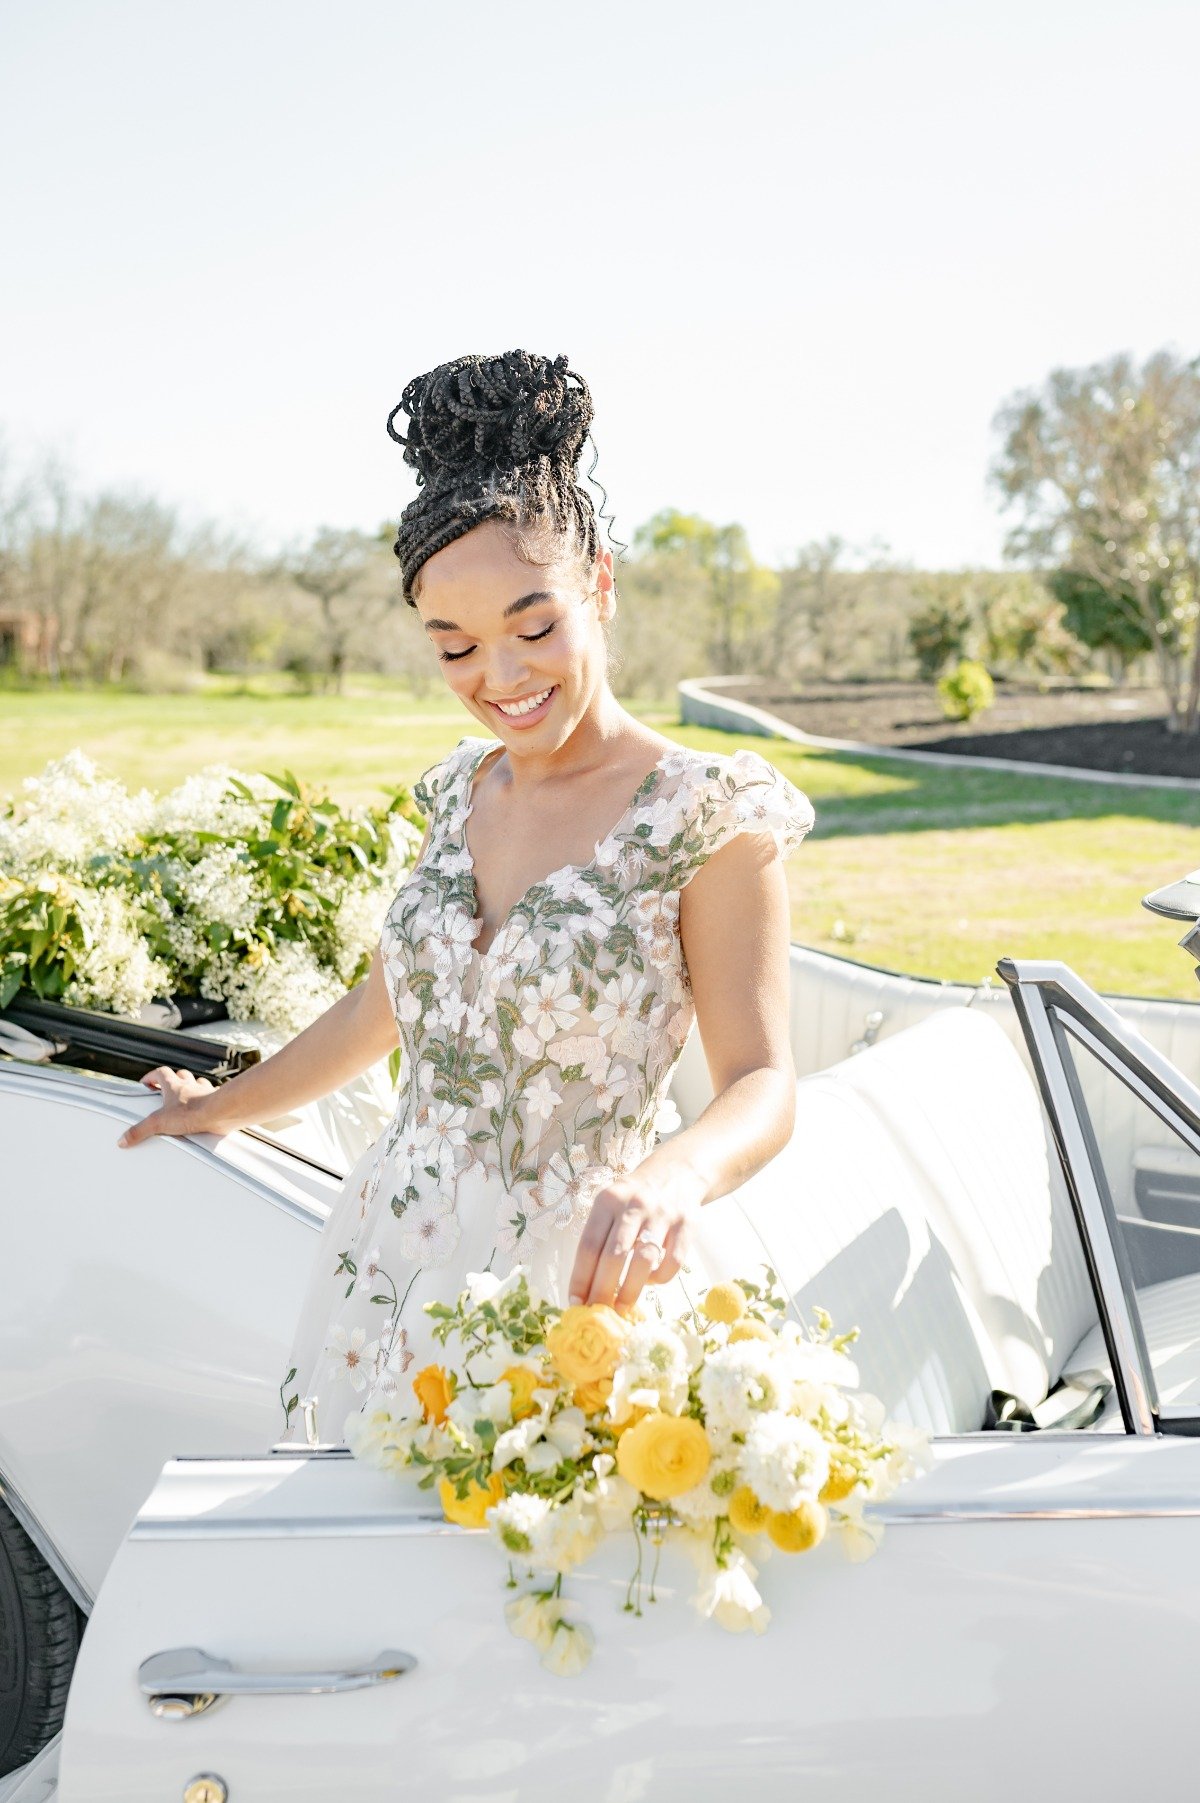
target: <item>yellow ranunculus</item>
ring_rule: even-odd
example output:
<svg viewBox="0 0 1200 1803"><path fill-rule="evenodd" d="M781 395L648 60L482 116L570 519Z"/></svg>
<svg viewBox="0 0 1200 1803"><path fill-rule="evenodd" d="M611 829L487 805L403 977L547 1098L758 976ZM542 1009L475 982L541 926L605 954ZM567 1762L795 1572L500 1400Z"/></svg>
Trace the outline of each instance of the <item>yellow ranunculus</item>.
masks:
<svg viewBox="0 0 1200 1803"><path fill-rule="evenodd" d="M820 1503L835 1503L844 1500L851 1492L858 1481L858 1473L848 1465L832 1462L828 1479L818 1494Z"/></svg>
<svg viewBox="0 0 1200 1803"><path fill-rule="evenodd" d="M514 1421L521 1420L536 1412L537 1405L532 1400L533 1391L543 1385L543 1379L536 1370L528 1366L517 1365L507 1368L502 1374L502 1380L510 1382L513 1397L512 1414Z"/></svg>
<svg viewBox="0 0 1200 1803"><path fill-rule="evenodd" d="M766 1523L767 1533L774 1544L781 1550L788 1553L802 1552L816 1546L824 1536L827 1518L824 1510L818 1502L807 1501L800 1504L795 1511L785 1513L770 1511Z"/></svg>
<svg viewBox="0 0 1200 1803"><path fill-rule="evenodd" d="M731 1324L739 1320L747 1312L747 1299L741 1287L736 1282L722 1282L711 1286L701 1304L701 1311L712 1321Z"/></svg>
<svg viewBox="0 0 1200 1803"><path fill-rule="evenodd" d="M751 1488L742 1484L735 1490L729 1499L728 1516L731 1526L735 1531L746 1534L758 1533L766 1528L770 1512L759 1500Z"/></svg>
<svg viewBox="0 0 1200 1803"><path fill-rule="evenodd" d="M587 1414L596 1414L606 1410L612 1391L612 1381L610 1377L604 1377L593 1382L574 1385L573 1402Z"/></svg>
<svg viewBox="0 0 1200 1803"><path fill-rule="evenodd" d="M615 1437L619 1438L645 1418L651 1411L644 1407L638 1406L631 1409L629 1413L622 1421L611 1424L611 1430Z"/></svg>
<svg viewBox="0 0 1200 1803"><path fill-rule="evenodd" d="M441 1424L446 1420L448 1407L456 1393L456 1382L454 1376L438 1365L428 1365L416 1373L412 1380L412 1387L421 1406L425 1421Z"/></svg>
<svg viewBox="0 0 1200 1803"><path fill-rule="evenodd" d="M505 1496L504 1482L500 1473L491 1473L486 1489L473 1481L466 1497L460 1500L456 1494L454 1484L448 1479L442 1479L439 1484L439 1495L445 1517L450 1521L462 1526L475 1528L485 1526L485 1512Z"/></svg>
<svg viewBox="0 0 1200 1803"><path fill-rule="evenodd" d="M619 1362L628 1332L626 1324L615 1310L604 1304L588 1305L570 1305L546 1335L546 1347L558 1371L572 1384L591 1384L602 1378L611 1378Z"/></svg>
<svg viewBox="0 0 1200 1803"><path fill-rule="evenodd" d="M752 1317L738 1319L732 1326L728 1337L730 1344L753 1339L773 1341L776 1337L765 1324Z"/></svg>
<svg viewBox="0 0 1200 1803"><path fill-rule="evenodd" d="M667 1500L689 1490L703 1478L711 1462L711 1448L703 1426L691 1417L677 1417L654 1410L620 1436L617 1448L617 1468L620 1475L646 1495L656 1500Z"/></svg>

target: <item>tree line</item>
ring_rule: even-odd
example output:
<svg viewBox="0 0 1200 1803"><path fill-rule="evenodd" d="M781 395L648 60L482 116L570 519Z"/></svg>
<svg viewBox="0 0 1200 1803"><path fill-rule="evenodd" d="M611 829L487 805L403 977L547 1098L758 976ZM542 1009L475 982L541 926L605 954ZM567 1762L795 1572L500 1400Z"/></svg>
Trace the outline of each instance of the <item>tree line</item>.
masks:
<svg viewBox="0 0 1200 1803"><path fill-rule="evenodd" d="M935 677L958 657L975 657L997 677L1144 679L1161 689L1173 730L1200 729L1200 364L1161 350L1139 366L1127 356L1051 374L1041 388L1013 395L998 409L991 485L1012 516L1005 570L923 571L898 563L880 546L852 546L833 536L803 546L778 568L756 562L745 529L667 508L640 526L618 566L613 685L623 694L666 695L683 676L763 674L796 683L870 677ZM284 671L300 684L338 690L353 670L376 670L424 688L435 676L415 614L400 601L391 523L374 533L323 526L284 554L269 556L216 525L185 526L178 512L150 494L128 489L82 493L55 458L22 472L0 446L0 666L9 680L118 683L156 689L184 688L210 671Z"/></svg>

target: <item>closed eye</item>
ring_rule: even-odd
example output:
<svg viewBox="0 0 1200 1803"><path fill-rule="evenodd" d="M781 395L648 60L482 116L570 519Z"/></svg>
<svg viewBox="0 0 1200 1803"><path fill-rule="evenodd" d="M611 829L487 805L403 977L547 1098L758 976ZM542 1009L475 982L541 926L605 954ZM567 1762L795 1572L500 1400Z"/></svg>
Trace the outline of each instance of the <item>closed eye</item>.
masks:
<svg viewBox="0 0 1200 1803"><path fill-rule="evenodd" d="M472 646L461 652L442 652L438 654L443 661L456 661L470 654L476 647ZM557 621L552 623L536 634L528 635L516 635L528 641L532 642L543 639L553 631Z"/></svg>

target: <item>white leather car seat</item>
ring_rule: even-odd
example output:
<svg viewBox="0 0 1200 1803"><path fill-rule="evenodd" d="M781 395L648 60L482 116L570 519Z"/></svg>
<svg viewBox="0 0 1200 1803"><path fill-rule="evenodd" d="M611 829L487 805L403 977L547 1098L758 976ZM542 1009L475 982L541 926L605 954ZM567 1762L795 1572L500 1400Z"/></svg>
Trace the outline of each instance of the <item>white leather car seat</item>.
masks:
<svg viewBox="0 0 1200 1803"><path fill-rule="evenodd" d="M1036 1090L1004 1028L986 1013L961 1005L941 1011L796 1085L796 1124L788 1146L743 1187L703 1210L699 1261L706 1272L742 1271L767 1257L807 1321L814 1303L828 1308L838 1330L859 1325L863 1336L855 1351L864 1386L879 1394L893 1415L948 1434L979 1429L989 1389L1009 1389L1031 1403L1040 1402L1097 1316L1074 1223Z"/></svg>

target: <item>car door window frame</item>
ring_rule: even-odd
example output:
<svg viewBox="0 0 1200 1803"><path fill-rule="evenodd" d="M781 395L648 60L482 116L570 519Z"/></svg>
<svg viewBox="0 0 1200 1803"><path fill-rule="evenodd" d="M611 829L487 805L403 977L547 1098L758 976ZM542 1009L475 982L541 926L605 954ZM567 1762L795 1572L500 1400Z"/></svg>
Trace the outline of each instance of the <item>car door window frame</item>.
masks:
<svg viewBox="0 0 1200 1803"><path fill-rule="evenodd" d="M1131 1434L1200 1433L1200 1409L1159 1404L1142 1324L1134 1275L1093 1124L1070 1045L1072 1035L1200 1158L1200 1090L1064 963L1004 958L995 967L1009 988L1047 1114L1079 1231L1126 1430Z"/></svg>

